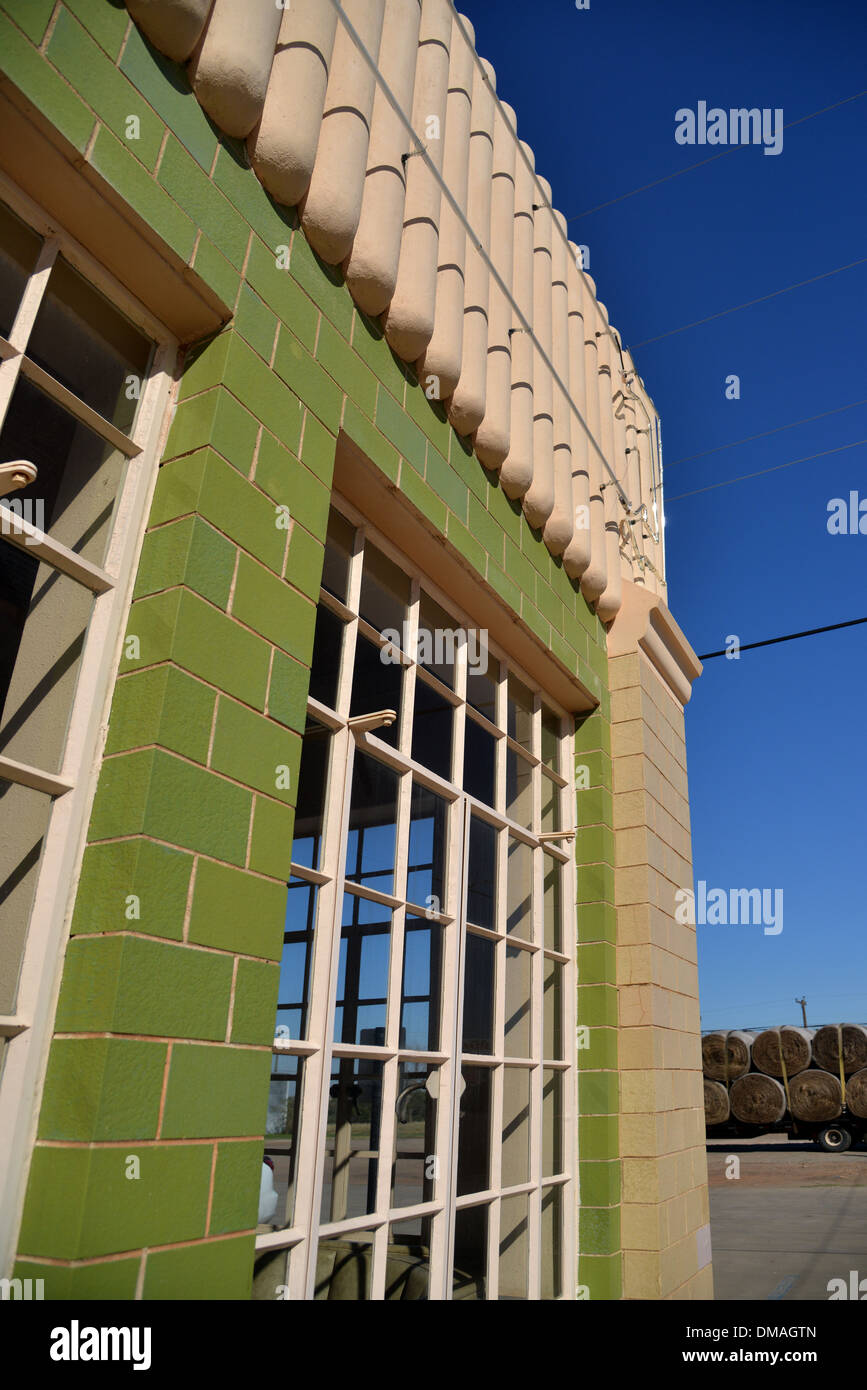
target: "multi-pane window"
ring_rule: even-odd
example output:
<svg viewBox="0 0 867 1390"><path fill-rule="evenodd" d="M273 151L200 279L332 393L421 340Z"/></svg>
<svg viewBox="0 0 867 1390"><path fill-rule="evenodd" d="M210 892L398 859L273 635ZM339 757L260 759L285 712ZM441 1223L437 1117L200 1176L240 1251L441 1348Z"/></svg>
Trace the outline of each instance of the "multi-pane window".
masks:
<svg viewBox="0 0 867 1390"><path fill-rule="evenodd" d="M34 1079L24 1062L33 1028L47 1017L72 871L85 823L99 734L154 468L155 427L167 402L171 364L177 347L143 311L134 319L129 296L113 284L123 309L102 290L110 284L76 243L46 223L38 209L16 194L18 210L32 215L32 224L0 202L0 815L0 1041L9 1053L1 1058L0 1123L3 1171L14 1186L16 1106L32 1102ZM5 1243L14 1193L0 1205Z"/></svg>
<svg viewBox="0 0 867 1390"><path fill-rule="evenodd" d="M574 1205L574 1071L566 1043L574 1034L574 871L568 851L574 816L567 780L569 721L398 555L347 509L331 513L320 596L299 786L266 1143L280 1205L272 1220L259 1227L254 1297L324 1298L570 1298Z"/></svg>

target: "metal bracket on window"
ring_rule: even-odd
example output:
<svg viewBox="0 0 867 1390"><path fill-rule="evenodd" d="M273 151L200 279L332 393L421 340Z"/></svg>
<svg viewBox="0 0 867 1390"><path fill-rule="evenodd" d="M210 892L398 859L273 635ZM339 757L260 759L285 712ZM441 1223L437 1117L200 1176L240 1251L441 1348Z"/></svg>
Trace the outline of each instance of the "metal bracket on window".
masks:
<svg viewBox="0 0 867 1390"><path fill-rule="evenodd" d="M548 832L540 834L538 837L541 843L554 842L562 840L573 841L576 833L573 829L555 832Z"/></svg>
<svg viewBox="0 0 867 1390"><path fill-rule="evenodd" d="M397 711L386 709L359 716L351 717L348 721L349 727L354 731L362 733L370 732L380 727L393 725L397 718Z"/></svg>
<svg viewBox="0 0 867 1390"><path fill-rule="evenodd" d="M4 495L28 486L37 480L37 468L32 462L25 460L16 460L0 464L0 492Z"/></svg>

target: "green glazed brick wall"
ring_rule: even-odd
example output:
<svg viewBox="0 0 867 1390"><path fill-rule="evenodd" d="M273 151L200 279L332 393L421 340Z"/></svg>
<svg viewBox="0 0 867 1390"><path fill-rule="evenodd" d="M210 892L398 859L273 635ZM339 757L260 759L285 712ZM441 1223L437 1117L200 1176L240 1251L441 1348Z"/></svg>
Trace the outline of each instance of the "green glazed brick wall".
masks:
<svg viewBox="0 0 867 1390"><path fill-rule="evenodd" d="M339 272L321 263L306 243L294 212L272 203L248 166L243 145L222 136L201 111L182 70L146 44L118 0L0 0L0 68L102 178L226 304L232 319L223 332L187 351L137 577L125 646L77 895L21 1232L18 1276L45 1278L47 1298L247 1298L297 777L336 439L342 429L599 702L599 713L582 724L577 748L594 773L579 799L579 1021L593 1024L581 1074L582 1213L580 1278L594 1297L618 1297L616 1059L612 994L614 934L606 633L565 571L419 386L414 372L391 353L378 326L356 310Z"/></svg>

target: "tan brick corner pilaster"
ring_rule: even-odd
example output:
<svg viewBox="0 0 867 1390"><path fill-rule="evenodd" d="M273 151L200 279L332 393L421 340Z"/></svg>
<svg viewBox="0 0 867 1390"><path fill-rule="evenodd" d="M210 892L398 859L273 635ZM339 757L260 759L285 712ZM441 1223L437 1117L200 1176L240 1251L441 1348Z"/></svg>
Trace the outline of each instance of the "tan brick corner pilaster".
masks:
<svg viewBox="0 0 867 1390"><path fill-rule="evenodd" d="M696 943L695 927L675 921L676 890L692 887L692 861L683 710L702 666L661 597L624 580L623 605L609 631L608 645L610 675L620 1044L623 1298L712 1299Z"/></svg>

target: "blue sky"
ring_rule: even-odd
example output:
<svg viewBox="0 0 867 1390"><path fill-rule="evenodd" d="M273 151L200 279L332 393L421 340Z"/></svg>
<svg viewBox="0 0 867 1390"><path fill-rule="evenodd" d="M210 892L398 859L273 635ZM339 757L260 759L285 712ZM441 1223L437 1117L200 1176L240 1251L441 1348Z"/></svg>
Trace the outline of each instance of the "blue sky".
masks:
<svg viewBox="0 0 867 1390"><path fill-rule="evenodd" d="M626 199L620 196L718 152L718 148L679 145L674 139L676 110L707 106L782 108L786 125L866 88L867 9L855 0L732 0L721 6L691 0L595 0L582 12L569 0L466 0L460 8L475 26L478 51L496 68L499 95L517 110L519 136L530 144L575 242L590 246L590 273L662 416L667 508L666 540L670 607L698 653L718 650L733 633L744 643L867 615L867 535L829 535L827 502L856 490L867 500L867 444L679 500L677 495L867 438L867 403L728 449L719 446L867 399L867 263L654 343L648 339L867 256L867 96L785 130L781 154L765 155L761 147L728 148L721 158ZM865 836L867 625L707 662L686 713L695 877L714 887L783 889L783 931L767 936L760 926L698 926L703 1028L801 1021L795 997L806 993L810 1023L867 1018L867 840ZM740 400L725 399L728 375L740 377Z"/></svg>

